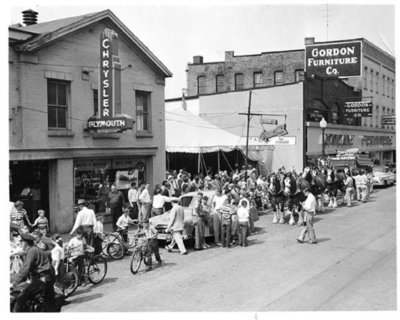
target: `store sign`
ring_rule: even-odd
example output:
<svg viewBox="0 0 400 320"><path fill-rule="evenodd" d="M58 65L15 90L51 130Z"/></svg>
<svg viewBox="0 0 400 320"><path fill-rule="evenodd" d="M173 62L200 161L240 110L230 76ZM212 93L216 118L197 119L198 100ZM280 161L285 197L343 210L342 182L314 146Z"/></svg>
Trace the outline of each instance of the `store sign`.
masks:
<svg viewBox="0 0 400 320"><path fill-rule="evenodd" d="M121 92L121 66L119 62L118 51L118 35L111 29L105 28L100 38L100 60L99 93L99 98L98 117L91 117L88 121L88 130L107 133L121 132L122 130L132 129L133 123L133 119L127 115L117 114L120 110Z"/></svg>
<svg viewBox="0 0 400 320"><path fill-rule="evenodd" d="M383 115L382 118L382 125L395 125L396 123L396 117L393 115Z"/></svg>
<svg viewBox="0 0 400 320"><path fill-rule="evenodd" d="M261 119L260 122L261 124L276 125L278 124L278 121L275 119Z"/></svg>
<svg viewBox="0 0 400 320"><path fill-rule="evenodd" d="M282 124L280 125L279 125L274 129L270 131L262 130L264 131L260 134L259 138L264 141L269 141L269 139L276 136L280 136L288 134L288 133L286 130L286 124Z"/></svg>
<svg viewBox="0 0 400 320"><path fill-rule="evenodd" d="M268 143L271 145L296 145L296 137L284 137L278 136L280 137L273 137L269 139Z"/></svg>
<svg viewBox="0 0 400 320"><path fill-rule="evenodd" d="M317 75L324 78L329 77L357 77L361 76L361 61L362 45L361 41L354 41L350 42L332 43L307 45L305 49L306 56L305 63L305 69L308 75Z"/></svg>
<svg viewBox="0 0 400 320"><path fill-rule="evenodd" d="M344 116L346 117L351 116L356 118L363 117L372 117L372 109L373 105L372 102L358 101L354 102L345 102L344 107Z"/></svg>
<svg viewBox="0 0 400 320"><path fill-rule="evenodd" d="M353 145L354 139L354 135L342 134L326 134L325 137L325 142L324 140L325 145L330 146L349 146Z"/></svg>
<svg viewBox="0 0 400 320"><path fill-rule="evenodd" d="M393 136L375 136L363 135L361 141L362 146L381 145L381 146L388 145L392 145L393 143Z"/></svg>

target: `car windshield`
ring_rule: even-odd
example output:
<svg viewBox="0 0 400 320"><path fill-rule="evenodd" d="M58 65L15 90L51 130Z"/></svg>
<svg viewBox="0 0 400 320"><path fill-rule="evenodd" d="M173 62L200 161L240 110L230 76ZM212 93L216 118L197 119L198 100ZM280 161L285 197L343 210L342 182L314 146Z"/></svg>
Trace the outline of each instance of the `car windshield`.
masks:
<svg viewBox="0 0 400 320"><path fill-rule="evenodd" d="M381 172L385 173L389 172L389 169L386 167L374 167L373 170L375 172Z"/></svg>
<svg viewBox="0 0 400 320"><path fill-rule="evenodd" d="M179 204L180 205L183 207L189 207L191 202L193 198L192 196L185 196L180 199Z"/></svg>

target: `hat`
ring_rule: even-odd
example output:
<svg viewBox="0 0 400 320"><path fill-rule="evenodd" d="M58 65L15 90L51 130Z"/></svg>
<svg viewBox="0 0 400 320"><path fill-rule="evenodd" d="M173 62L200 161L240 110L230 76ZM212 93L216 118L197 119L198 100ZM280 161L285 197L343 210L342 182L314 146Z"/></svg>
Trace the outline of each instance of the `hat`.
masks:
<svg viewBox="0 0 400 320"><path fill-rule="evenodd" d="M207 200L206 201L209 199L206 195L205 197L204 195L203 200Z"/></svg>
<svg viewBox="0 0 400 320"><path fill-rule="evenodd" d="M212 179L208 176L206 176L205 179L206 180L208 181Z"/></svg>
<svg viewBox="0 0 400 320"><path fill-rule="evenodd" d="M77 204L79 205L83 205L87 203L86 202L84 199L79 199Z"/></svg>
<svg viewBox="0 0 400 320"><path fill-rule="evenodd" d="M32 242L32 243L36 241L36 238L32 235L28 233L24 233L26 234L21 234L21 239L23 240Z"/></svg>

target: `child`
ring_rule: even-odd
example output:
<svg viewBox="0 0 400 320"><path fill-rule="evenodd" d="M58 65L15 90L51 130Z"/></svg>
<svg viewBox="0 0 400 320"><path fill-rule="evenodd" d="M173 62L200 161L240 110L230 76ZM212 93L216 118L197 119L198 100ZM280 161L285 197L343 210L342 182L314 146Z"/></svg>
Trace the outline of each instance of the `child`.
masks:
<svg viewBox="0 0 400 320"><path fill-rule="evenodd" d="M56 278L55 285L58 287L62 286L62 282L65 271L64 259L64 255L63 242L61 237L59 234L55 234L52 239L55 246L54 247L51 252L51 258Z"/></svg>
<svg viewBox="0 0 400 320"><path fill-rule="evenodd" d="M83 236L84 231L84 227L80 225L77 229L77 235L69 241L68 247L70 251L71 255L70 261L74 260L78 267L78 270L81 275L83 275L85 271L84 261L85 251L87 246L85 238ZM82 282L83 287L85 284L85 282Z"/></svg>
<svg viewBox="0 0 400 320"><path fill-rule="evenodd" d="M241 205L238 209L237 212L239 223L239 242L240 246L247 246L247 236L249 225L249 211L247 207L247 201L241 200Z"/></svg>
<svg viewBox="0 0 400 320"><path fill-rule="evenodd" d="M102 250L102 243L104 239L103 235L104 231L104 224L103 226L104 221L104 217L102 214L98 214L96 217L96 224L95 224L93 229L94 237L94 241L95 255L101 254Z"/></svg>
<svg viewBox="0 0 400 320"><path fill-rule="evenodd" d="M146 238L148 241L148 248L146 257L147 261L147 267L146 271L148 271L152 270L152 253L154 253L159 266L162 263L159 251L157 236L158 233L156 229L148 222L143 222L143 228L141 232L145 234Z"/></svg>
<svg viewBox="0 0 400 320"><path fill-rule="evenodd" d="M231 206L231 202L230 198L226 198L226 199L223 205L219 209L221 213L222 221L221 223L222 227L221 237L222 247L225 247L230 248L231 229L232 223L232 217L233 211Z"/></svg>
<svg viewBox="0 0 400 320"><path fill-rule="evenodd" d="M46 236L48 231L49 231L48 220L45 216L45 212L43 209L39 209L38 212L39 217L37 218L32 226L33 227L37 227L37 230L41 232L43 236L47 237Z"/></svg>

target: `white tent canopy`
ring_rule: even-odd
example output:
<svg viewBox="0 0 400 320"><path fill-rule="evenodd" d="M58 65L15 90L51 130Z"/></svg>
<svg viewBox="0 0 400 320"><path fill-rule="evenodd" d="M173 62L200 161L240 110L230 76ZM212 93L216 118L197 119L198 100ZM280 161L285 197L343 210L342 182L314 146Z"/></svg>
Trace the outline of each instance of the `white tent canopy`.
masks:
<svg viewBox="0 0 400 320"><path fill-rule="evenodd" d="M215 152L219 150L225 152L229 152L235 149L245 150L246 146L246 137L240 137L230 133L210 123L198 116L182 108L179 108L166 111L166 152L200 153L206 153ZM268 144L255 138L249 139L249 150L262 150L268 148Z"/></svg>

